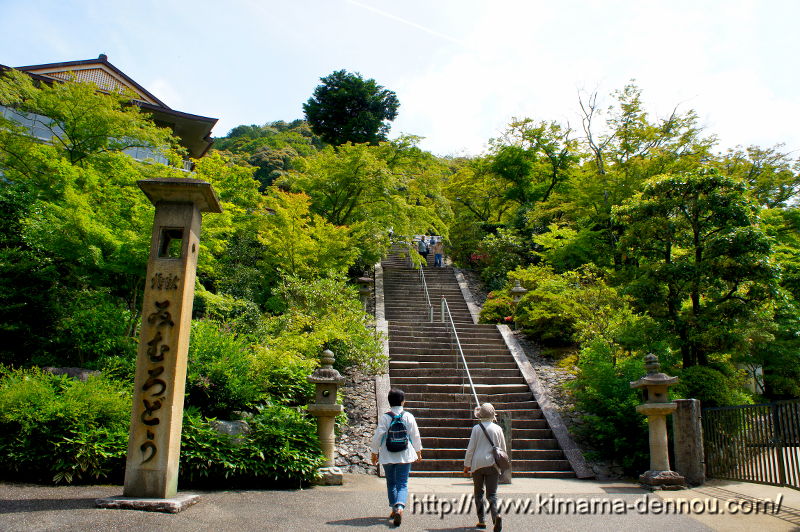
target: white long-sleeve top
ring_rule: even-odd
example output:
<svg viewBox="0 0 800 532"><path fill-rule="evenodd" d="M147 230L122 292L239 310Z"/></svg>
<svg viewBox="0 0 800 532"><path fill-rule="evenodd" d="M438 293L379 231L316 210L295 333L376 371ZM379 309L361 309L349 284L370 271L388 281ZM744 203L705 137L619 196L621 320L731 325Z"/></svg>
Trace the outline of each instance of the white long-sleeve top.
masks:
<svg viewBox="0 0 800 532"><path fill-rule="evenodd" d="M479 425L475 425L472 430L464 462L464 468L468 467L472 471L482 468L495 465L495 463L492 451L493 445L486 436ZM502 428L498 425L490 421L481 422L489 436L496 445L507 452L506 444Z"/></svg>
<svg viewBox="0 0 800 532"><path fill-rule="evenodd" d="M386 447L384 439L392 420L388 414L384 413L380 416L375 434L372 441L371 448L372 453L379 454L379 464L404 463L410 463L416 461L418 457L418 451L422 450L422 443L418 427L414 416L410 413L404 411L402 406L392 406L390 410L395 415L405 412L402 419L406 427L406 431L409 438L409 443L405 450L397 452L390 452Z"/></svg>

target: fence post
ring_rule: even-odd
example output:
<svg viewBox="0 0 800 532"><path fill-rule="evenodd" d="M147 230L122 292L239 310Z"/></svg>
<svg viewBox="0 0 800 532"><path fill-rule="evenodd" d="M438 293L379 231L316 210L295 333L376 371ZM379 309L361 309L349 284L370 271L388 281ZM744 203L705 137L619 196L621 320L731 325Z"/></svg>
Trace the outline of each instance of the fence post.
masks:
<svg viewBox="0 0 800 532"><path fill-rule="evenodd" d="M675 461L675 470L683 476L687 482L693 485L700 485L704 483L706 478L703 439L703 431L701 421L701 408L700 401L696 399L679 399L674 401L678 405L673 415L674 449Z"/></svg>
<svg viewBox="0 0 800 532"><path fill-rule="evenodd" d="M513 460L512 453L512 417L511 412L505 411L496 414L498 424L503 430L507 453L512 465L512 468L501 473L499 480L499 484L511 484L512 478Z"/></svg>
<svg viewBox="0 0 800 532"><path fill-rule="evenodd" d="M441 322L445 323L445 309L446 301L444 295L443 297L442 295L440 304L441 310Z"/></svg>
<svg viewBox="0 0 800 532"><path fill-rule="evenodd" d="M780 404L774 403L771 406L771 418L773 426L774 446L777 455L778 463L779 482L781 486L787 485L785 456L784 453L784 438L780 416Z"/></svg>

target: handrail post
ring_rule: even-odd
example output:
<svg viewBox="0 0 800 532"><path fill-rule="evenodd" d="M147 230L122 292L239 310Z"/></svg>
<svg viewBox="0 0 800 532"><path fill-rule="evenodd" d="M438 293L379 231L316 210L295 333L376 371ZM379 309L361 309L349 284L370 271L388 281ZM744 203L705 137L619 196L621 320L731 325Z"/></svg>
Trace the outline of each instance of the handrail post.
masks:
<svg viewBox="0 0 800 532"><path fill-rule="evenodd" d="M446 301L444 296L441 296L440 309L441 307L441 322L444 323L445 321L445 309Z"/></svg>

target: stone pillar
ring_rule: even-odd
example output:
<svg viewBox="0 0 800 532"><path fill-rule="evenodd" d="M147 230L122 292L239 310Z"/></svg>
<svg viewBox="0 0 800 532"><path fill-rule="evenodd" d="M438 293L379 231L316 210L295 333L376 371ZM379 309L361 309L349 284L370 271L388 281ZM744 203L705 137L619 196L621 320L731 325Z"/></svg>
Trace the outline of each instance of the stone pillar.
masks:
<svg viewBox="0 0 800 532"><path fill-rule="evenodd" d="M673 415L673 423L675 466L675 470L683 476L690 485L702 485L705 481L705 467L702 424L701 419L701 405L698 399L680 399L675 401L677 408Z"/></svg>
<svg viewBox="0 0 800 532"><path fill-rule="evenodd" d="M499 481L500 484L512 484L512 478L513 460L512 453L512 416L510 411L505 411L503 412L497 412L497 423L503 430L507 454L512 464L512 468L509 469L501 473Z"/></svg>
<svg viewBox="0 0 800 532"><path fill-rule="evenodd" d="M338 371L332 367L335 360L334 355L329 349L322 352L321 365L312 375L308 377L308 381L315 384L316 391L314 404L308 405L308 412L317 419L317 431L325 461L322 468L318 470L320 479L318 483L325 485L341 485L343 481L343 475L341 469L335 466L334 458L335 454L335 418L343 409L342 405L336 403L338 386L344 383L344 379Z"/></svg>
<svg viewBox="0 0 800 532"><path fill-rule="evenodd" d="M127 497L163 499L175 497L177 492L178 468L188 348L202 212L221 212L221 206L209 182L192 179L158 179L138 181L139 186L156 207L143 301L142 321L135 378L130 432L123 493Z"/></svg>

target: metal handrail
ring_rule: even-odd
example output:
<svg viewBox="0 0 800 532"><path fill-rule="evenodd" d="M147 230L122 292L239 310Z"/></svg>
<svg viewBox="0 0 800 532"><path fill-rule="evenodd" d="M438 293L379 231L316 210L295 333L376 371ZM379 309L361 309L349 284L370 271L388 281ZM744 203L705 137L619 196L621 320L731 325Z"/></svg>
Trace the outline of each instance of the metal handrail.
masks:
<svg viewBox="0 0 800 532"><path fill-rule="evenodd" d="M433 308L430 297L424 273L424 269L421 265L419 269L421 282L427 305L429 322L433 322Z"/></svg>
<svg viewBox="0 0 800 532"><path fill-rule="evenodd" d="M470 387L474 399L477 407L480 407L480 403L469 370L453 319L446 298L442 296L441 301L441 315L442 321L447 326L448 322L453 336L455 339L458 350Z"/></svg>

